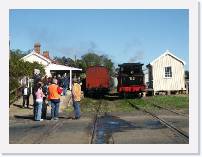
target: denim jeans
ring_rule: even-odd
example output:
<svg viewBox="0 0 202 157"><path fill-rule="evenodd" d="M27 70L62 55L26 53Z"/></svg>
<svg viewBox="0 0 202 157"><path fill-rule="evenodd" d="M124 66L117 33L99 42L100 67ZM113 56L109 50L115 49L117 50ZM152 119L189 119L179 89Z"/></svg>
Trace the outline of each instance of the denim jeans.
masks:
<svg viewBox="0 0 202 157"><path fill-rule="evenodd" d="M59 114L59 106L60 102L51 101L51 118L58 118Z"/></svg>
<svg viewBox="0 0 202 157"><path fill-rule="evenodd" d="M44 102L40 102L36 101L35 104L35 110L34 119L36 120L40 120L41 119L42 107L42 103Z"/></svg>
<svg viewBox="0 0 202 157"><path fill-rule="evenodd" d="M66 96L67 88L63 87L63 95Z"/></svg>
<svg viewBox="0 0 202 157"><path fill-rule="evenodd" d="M73 101L73 104L75 117L79 118L80 116L80 105L78 101Z"/></svg>
<svg viewBox="0 0 202 157"><path fill-rule="evenodd" d="M47 117L46 118L47 112L47 106L45 98L43 99L42 110L42 119L46 119Z"/></svg>

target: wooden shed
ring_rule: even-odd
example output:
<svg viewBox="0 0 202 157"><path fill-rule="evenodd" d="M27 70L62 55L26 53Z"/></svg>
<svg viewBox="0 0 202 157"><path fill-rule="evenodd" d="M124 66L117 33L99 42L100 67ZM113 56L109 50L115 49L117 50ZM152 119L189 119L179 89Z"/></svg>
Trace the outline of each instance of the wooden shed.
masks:
<svg viewBox="0 0 202 157"><path fill-rule="evenodd" d="M148 80L146 80L147 86L148 84L148 89L153 89L155 95L156 94L162 92L169 94L172 92L176 93L177 92L182 92L186 90L185 88L185 84L184 69L185 62L177 57L167 50L166 51L165 53L164 53L149 64L147 66L148 71L147 73L148 77L147 75Z"/></svg>

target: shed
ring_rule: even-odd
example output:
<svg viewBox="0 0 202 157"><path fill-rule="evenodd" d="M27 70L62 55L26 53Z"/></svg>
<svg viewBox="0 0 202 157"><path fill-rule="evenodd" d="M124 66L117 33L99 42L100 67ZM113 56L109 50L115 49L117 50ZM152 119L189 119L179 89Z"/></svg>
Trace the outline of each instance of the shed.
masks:
<svg viewBox="0 0 202 157"><path fill-rule="evenodd" d="M165 53L164 53L149 64L147 66L148 70L147 75L149 76L145 77L149 79L145 81L147 84L149 89L153 89L154 93L155 93L163 91L169 93L173 91L173 92L185 90L185 85L184 68L185 62L167 50L166 51Z"/></svg>
<svg viewBox="0 0 202 157"><path fill-rule="evenodd" d="M55 64L51 63L53 64L49 64L49 65L45 67L45 71L47 76L51 76L51 71L69 71L70 73L70 79L69 86L70 84L70 89L71 91L72 83L72 71L82 71L82 69L72 67L61 65Z"/></svg>

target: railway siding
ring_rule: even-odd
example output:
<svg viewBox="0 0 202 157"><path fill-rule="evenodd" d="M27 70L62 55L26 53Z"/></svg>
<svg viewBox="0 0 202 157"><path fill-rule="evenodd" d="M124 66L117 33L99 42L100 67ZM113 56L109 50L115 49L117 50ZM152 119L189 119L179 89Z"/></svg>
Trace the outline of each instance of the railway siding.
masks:
<svg viewBox="0 0 202 157"><path fill-rule="evenodd" d="M188 113L184 116L178 115L175 113L150 105L154 101L150 101L149 108L146 103L149 102L149 98L143 99L121 99L112 97L114 99L108 98L97 99L91 98L84 98L81 103L82 117L78 120L71 120L72 111L65 109L60 115L59 121L52 121L46 120L40 123L37 123L29 118L25 119L23 117L19 118L13 117L10 118L10 143L33 143L56 144L110 144L163 144L185 144L189 142L188 140L164 125L162 125L161 121L137 109L140 107L148 110L177 127L184 131L188 134L188 117ZM133 105L129 104L128 100L135 104ZM139 103L138 107L133 107ZM175 108L171 108L169 109L175 110ZM22 112L16 112L20 114ZM71 106L68 107L70 110Z"/></svg>

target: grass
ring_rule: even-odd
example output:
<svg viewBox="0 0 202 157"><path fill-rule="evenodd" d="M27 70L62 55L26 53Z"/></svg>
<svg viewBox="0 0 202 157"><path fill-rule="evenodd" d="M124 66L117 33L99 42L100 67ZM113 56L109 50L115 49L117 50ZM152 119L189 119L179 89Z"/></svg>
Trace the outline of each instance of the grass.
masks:
<svg viewBox="0 0 202 157"><path fill-rule="evenodd" d="M159 96L147 97L139 99L119 99L111 101L105 100L99 100L95 99L87 98L82 99L81 103L81 112L84 113L95 113L98 105L96 104L102 103L101 113L102 112L132 112L134 111L134 107L130 104L127 102L129 101L134 104L138 106L143 108L148 109L154 108L155 107L151 104L161 105L160 106L172 109L188 109L189 107L189 97L185 95L177 95L173 96ZM73 111L73 107L69 107L67 110L67 112L71 112Z"/></svg>
<svg viewBox="0 0 202 157"><path fill-rule="evenodd" d="M173 96L158 96L148 97L141 99L134 100L136 99L130 100L130 101L135 104L141 107L147 108L151 108L152 106L152 104L154 104L164 107L172 109L185 109L189 107L189 97L184 95L177 95Z"/></svg>

